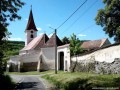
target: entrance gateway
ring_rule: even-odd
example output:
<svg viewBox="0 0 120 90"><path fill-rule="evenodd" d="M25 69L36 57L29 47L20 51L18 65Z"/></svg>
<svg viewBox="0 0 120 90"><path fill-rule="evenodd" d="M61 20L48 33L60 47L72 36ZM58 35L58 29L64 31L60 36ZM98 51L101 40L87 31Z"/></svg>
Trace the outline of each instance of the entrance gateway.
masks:
<svg viewBox="0 0 120 90"><path fill-rule="evenodd" d="M64 70L64 52L59 52L59 70Z"/></svg>

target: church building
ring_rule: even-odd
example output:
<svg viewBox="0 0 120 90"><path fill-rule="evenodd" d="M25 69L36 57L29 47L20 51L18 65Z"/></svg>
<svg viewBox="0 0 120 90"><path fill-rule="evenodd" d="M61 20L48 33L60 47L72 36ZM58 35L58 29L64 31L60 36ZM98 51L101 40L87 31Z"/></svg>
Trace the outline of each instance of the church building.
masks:
<svg viewBox="0 0 120 90"><path fill-rule="evenodd" d="M26 40L25 43L25 47L19 51L19 55L13 56L11 56L9 62L8 60L7 69L10 71L37 71L54 70L55 68L55 47L57 44L57 70L70 71L71 60L70 53L69 44L67 44L63 45L62 41L59 38L55 33L49 38L45 33L41 35L37 36L37 33L38 31L35 24L33 16L32 9L30 11L29 18L25 31ZM83 44L79 47L81 47L87 52L92 50L93 51L99 49L100 49L111 44L108 39L99 39L101 40L96 40L83 42ZM84 55L83 56L84 58Z"/></svg>
<svg viewBox="0 0 120 90"><path fill-rule="evenodd" d="M10 61L9 59L7 67L9 70L10 71L41 71L55 69L55 41L56 39L57 49L57 70L60 70L69 71L70 65L70 55L69 44L63 45L62 41L59 38L55 33L49 38L45 33L41 35L37 36L37 33L38 31L35 24L33 16L32 9L30 11L29 18L25 31L26 40L25 43L25 47L19 51L19 55L14 56L10 57Z"/></svg>

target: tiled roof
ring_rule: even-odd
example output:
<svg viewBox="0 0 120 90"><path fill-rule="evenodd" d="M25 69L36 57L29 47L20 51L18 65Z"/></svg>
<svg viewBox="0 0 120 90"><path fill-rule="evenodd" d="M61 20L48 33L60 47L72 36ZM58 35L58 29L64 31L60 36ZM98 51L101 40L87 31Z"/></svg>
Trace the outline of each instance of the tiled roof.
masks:
<svg viewBox="0 0 120 90"><path fill-rule="evenodd" d="M57 35L55 35L55 32L46 43L45 46L46 47L51 47L55 46L55 39L56 37L57 46L59 46L63 45L62 41L59 39Z"/></svg>
<svg viewBox="0 0 120 90"><path fill-rule="evenodd" d="M97 49L101 47L107 39L99 39L101 40L96 40L83 42L83 44L81 46L82 48L87 49Z"/></svg>
<svg viewBox="0 0 120 90"><path fill-rule="evenodd" d="M66 44L64 45L59 46L56 48L63 48L71 46L69 45L71 44Z"/></svg>
<svg viewBox="0 0 120 90"><path fill-rule="evenodd" d="M45 42L47 42L48 38L49 39L47 35L45 34L43 34L33 39L28 45L24 47L21 51L28 50L38 49L44 46Z"/></svg>
<svg viewBox="0 0 120 90"><path fill-rule="evenodd" d="M35 25L33 16L32 12L32 8L29 15L29 19L27 25L26 30L31 30L32 29L36 31L37 31L36 25Z"/></svg>
<svg viewBox="0 0 120 90"><path fill-rule="evenodd" d="M38 44L35 49L39 49L43 47L44 47L45 43L49 40L48 36L45 34L44 34L41 40Z"/></svg>

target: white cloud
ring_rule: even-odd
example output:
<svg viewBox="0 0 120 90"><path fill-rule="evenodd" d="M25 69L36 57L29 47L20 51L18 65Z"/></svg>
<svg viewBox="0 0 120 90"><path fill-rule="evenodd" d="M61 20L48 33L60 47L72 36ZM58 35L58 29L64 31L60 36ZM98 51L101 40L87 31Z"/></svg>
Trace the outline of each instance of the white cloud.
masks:
<svg viewBox="0 0 120 90"><path fill-rule="evenodd" d="M45 33L43 33L38 34L41 35Z"/></svg>
<svg viewBox="0 0 120 90"><path fill-rule="evenodd" d="M37 30L40 31L43 29L39 27L38 28L37 26Z"/></svg>
<svg viewBox="0 0 120 90"><path fill-rule="evenodd" d="M54 34L52 33L48 35L49 38Z"/></svg>
<svg viewBox="0 0 120 90"><path fill-rule="evenodd" d="M22 38L8 38L8 40L13 41L22 41Z"/></svg>
<svg viewBox="0 0 120 90"><path fill-rule="evenodd" d="M28 21L27 17L25 20Z"/></svg>
<svg viewBox="0 0 120 90"><path fill-rule="evenodd" d="M84 34L79 34L78 36L83 37L88 36Z"/></svg>

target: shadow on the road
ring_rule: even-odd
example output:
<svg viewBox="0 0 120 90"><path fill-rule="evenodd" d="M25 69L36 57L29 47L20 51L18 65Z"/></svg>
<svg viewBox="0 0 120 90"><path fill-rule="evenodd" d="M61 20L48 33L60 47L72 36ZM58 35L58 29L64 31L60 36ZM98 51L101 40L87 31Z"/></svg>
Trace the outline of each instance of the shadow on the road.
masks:
<svg viewBox="0 0 120 90"><path fill-rule="evenodd" d="M38 85L39 82L24 82L17 84L18 85L14 88L17 89L27 89L32 88Z"/></svg>

